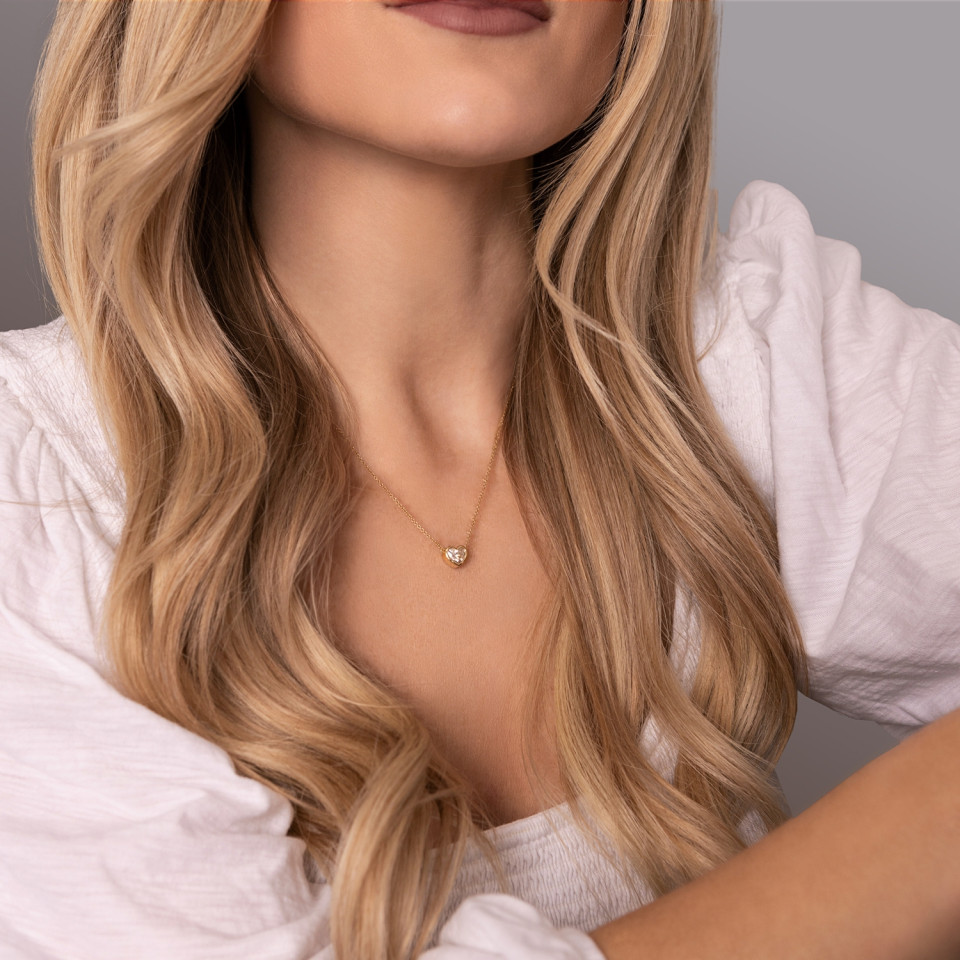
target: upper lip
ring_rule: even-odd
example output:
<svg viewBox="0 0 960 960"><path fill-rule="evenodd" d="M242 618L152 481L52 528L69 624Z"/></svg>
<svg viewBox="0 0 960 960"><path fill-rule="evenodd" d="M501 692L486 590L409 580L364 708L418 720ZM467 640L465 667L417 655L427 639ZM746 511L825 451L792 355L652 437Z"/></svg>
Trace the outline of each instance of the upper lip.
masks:
<svg viewBox="0 0 960 960"><path fill-rule="evenodd" d="M454 2L462 5L475 7L498 6L514 7L540 20L547 20L550 16L550 8L544 0L443 0L443 2ZM393 0L393 2L387 2L386 6L404 6L421 3L432 2L441 2L441 0Z"/></svg>

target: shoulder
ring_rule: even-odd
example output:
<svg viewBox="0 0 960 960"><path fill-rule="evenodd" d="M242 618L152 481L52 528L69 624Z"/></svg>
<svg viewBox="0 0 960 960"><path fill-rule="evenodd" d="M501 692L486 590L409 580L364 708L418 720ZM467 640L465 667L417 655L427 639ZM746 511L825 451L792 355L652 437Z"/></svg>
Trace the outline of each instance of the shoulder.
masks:
<svg viewBox="0 0 960 960"><path fill-rule="evenodd" d="M791 190L772 182L754 179L741 190L732 204L728 231L719 237L712 272L701 296L714 302L716 319L721 334L724 327L747 327L755 341L816 331L822 327L824 304L844 288L861 282L861 259L858 249L850 243L817 235L807 208ZM705 342L711 331L705 328L698 331Z"/></svg>
<svg viewBox="0 0 960 960"><path fill-rule="evenodd" d="M110 538L118 537L122 515L122 486L111 447L101 426L91 394L88 378L76 342L64 317L38 327L0 332L0 474L10 493L9 483L26 495L31 490L40 497L61 488L70 487L96 514Z"/></svg>
<svg viewBox="0 0 960 960"><path fill-rule="evenodd" d="M944 441L945 451L928 450L935 457L956 449L960 426L956 406L960 389L960 325L928 309L907 304L893 292L863 280L860 252L852 243L817 235L805 205L785 187L764 181L753 181L738 195L731 212L729 231L718 244L716 267L709 298L712 311L704 311L722 356L725 350L740 362L739 383L749 378L758 385L758 414L766 425L778 493L790 485L794 466L808 474L816 463L833 475L824 474L819 500L826 503L832 494L845 500L880 480L879 468L908 437L921 442ZM722 400L731 387L713 379L713 394Z"/></svg>
<svg viewBox="0 0 960 960"><path fill-rule="evenodd" d="M774 482L773 457L778 435L794 443L826 444L832 435L855 438L865 431L892 444L902 404L912 385L937 381L956 384L960 345L960 326L928 309L907 305L891 291L862 280L861 254L853 244L817 234L806 206L790 190L776 183L755 179L743 188L732 205L728 232L719 237L714 262L699 293L695 315L695 332L703 381L754 477L772 507L783 484ZM820 448L825 458L838 450Z"/></svg>

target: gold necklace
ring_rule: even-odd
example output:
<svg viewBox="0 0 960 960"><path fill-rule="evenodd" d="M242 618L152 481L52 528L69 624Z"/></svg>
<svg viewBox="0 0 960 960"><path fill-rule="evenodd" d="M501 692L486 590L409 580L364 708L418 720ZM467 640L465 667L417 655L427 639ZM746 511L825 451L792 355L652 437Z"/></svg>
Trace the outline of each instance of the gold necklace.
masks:
<svg viewBox="0 0 960 960"><path fill-rule="evenodd" d="M515 379L510 388L505 406L497 427L493 447L481 485L481 491L472 515L466 535L461 543L455 546L446 546L428 532L399 499L370 467L357 448L343 430L337 424L337 429L345 438L362 465L373 478L390 497L407 518L430 540L439 548L443 558L451 567L458 569L467 561L468 547L486 490L488 479L493 467L500 442L504 423L515 384Z"/></svg>

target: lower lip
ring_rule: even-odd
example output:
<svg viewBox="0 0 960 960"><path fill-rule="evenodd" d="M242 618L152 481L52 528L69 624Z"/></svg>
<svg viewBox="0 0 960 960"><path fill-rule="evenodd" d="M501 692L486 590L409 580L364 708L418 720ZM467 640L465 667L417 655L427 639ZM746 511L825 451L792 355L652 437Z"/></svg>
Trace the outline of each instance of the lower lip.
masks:
<svg viewBox="0 0 960 960"><path fill-rule="evenodd" d="M395 7L400 11L435 26L462 33L500 36L524 33L543 26L546 22L516 8L501 6L474 7L448 0L425 0L421 2Z"/></svg>

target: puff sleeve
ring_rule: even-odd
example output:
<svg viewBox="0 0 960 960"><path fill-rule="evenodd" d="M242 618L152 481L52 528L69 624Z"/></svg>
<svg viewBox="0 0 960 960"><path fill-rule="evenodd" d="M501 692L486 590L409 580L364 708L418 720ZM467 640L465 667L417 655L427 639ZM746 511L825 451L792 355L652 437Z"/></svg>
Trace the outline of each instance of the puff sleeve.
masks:
<svg viewBox="0 0 960 960"><path fill-rule="evenodd" d="M810 664L811 696L841 713L878 722L899 738L960 705L960 326L932 311L908 306L891 292L863 281L859 251L848 243L815 235L807 209L790 191L774 183L753 180L737 197L719 254L718 316L728 325L716 356L705 363L705 377L749 466L774 507L784 582L799 618Z"/></svg>
<svg viewBox="0 0 960 960"><path fill-rule="evenodd" d="M237 773L223 750L124 697L107 682L93 642L113 550L111 529L64 461L58 442L0 378L0 877L0 955L11 960L332 960L328 926L329 886L308 881L303 861L303 841L287 836L293 810L282 795ZM479 895L465 901L446 924L438 944L424 955L431 960L485 960L535 958L603 960L586 932L556 928L526 902L504 895Z"/></svg>

